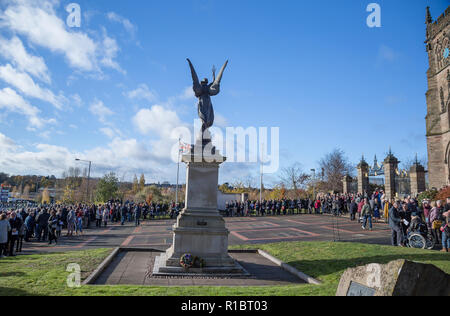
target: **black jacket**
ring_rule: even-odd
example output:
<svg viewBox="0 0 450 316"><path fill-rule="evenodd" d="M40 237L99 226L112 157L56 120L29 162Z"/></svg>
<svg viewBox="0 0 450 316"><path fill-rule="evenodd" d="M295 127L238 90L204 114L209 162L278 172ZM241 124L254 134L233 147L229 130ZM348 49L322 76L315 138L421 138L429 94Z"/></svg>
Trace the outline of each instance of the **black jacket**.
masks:
<svg viewBox="0 0 450 316"><path fill-rule="evenodd" d="M50 214L46 212L45 213L41 213L37 216L36 221L37 224L43 227L47 226L48 225L48 221L50 217Z"/></svg>

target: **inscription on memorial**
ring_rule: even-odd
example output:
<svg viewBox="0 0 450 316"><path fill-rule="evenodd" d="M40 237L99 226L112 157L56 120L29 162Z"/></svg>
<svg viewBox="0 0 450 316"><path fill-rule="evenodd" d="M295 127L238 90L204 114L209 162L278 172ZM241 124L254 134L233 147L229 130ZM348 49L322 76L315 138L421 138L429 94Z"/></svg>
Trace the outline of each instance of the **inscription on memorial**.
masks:
<svg viewBox="0 0 450 316"><path fill-rule="evenodd" d="M376 290L363 285L356 282L351 282L349 289L347 293L347 296L375 296Z"/></svg>

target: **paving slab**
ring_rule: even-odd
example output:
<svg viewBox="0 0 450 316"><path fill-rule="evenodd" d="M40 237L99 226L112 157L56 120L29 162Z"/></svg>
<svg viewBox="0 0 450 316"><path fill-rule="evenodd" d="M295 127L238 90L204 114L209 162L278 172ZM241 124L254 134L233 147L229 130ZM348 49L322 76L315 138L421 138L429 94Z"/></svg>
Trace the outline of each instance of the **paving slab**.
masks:
<svg viewBox="0 0 450 316"><path fill-rule="evenodd" d="M251 275L249 278L205 278L185 277L181 278L167 277L152 277L148 272L153 270L153 265L155 257L161 254L160 252L144 252L124 251L119 253L116 257L95 282L96 285L137 285L160 286L266 286L287 285L304 284L305 282L294 275L282 269L271 261L256 253L230 253L230 255L242 265Z"/></svg>

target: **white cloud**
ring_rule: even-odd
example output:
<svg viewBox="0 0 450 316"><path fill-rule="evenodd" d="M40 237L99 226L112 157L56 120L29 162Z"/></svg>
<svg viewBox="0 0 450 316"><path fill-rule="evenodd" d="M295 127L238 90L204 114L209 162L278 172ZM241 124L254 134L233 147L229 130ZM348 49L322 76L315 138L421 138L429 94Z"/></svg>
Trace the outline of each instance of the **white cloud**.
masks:
<svg viewBox="0 0 450 316"><path fill-rule="evenodd" d="M187 100L195 98L195 95L192 87L190 86L188 87L186 87L183 92L180 96L180 99L183 100Z"/></svg>
<svg viewBox="0 0 450 316"><path fill-rule="evenodd" d="M52 83L51 81L48 69L43 58L31 55L27 52L21 40L16 36L8 40L0 36L0 55L1 55L8 60L13 63L14 66L22 72L26 72L38 79L48 84Z"/></svg>
<svg viewBox="0 0 450 316"><path fill-rule="evenodd" d="M65 24L65 21L57 16L56 10L59 6L59 1L51 0L19 0L12 2L8 2L9 6L2 12L0 12L0 27L7 28L16 33L24 36L32 43L48 49L55 53L62 54L72 68L83 71L100 71L99 64L119 70L118 65L114 60L118 51L117 43L112 39L104 35L102 43L97 43L86 34L72 29L68 31Z"/></svg>
<svg viewBox="0 0 450 316"><path fill-rule="evenodd" d="M187 125L180 120L176 112L168 109L160 105L155 105L148 109L141 109L133 118L134 123L142 134L147 135L157 135L159 138L154 138L150 143L152 147L154 155L162 159L170 159L174 162L177 156L176 146L180 137L186 142L190 142L192 139L191 133Z"/></svg>
<svg viewBox="0 0 450 316"><path fill-rule="evenodd" d="M5 153L13 151L15 149L16 145L13 140L0 133L0 153Z"/></svg>
<svg viewBox="0 0 450 316"><path fill-rule="evenodd" d="M8 111L18 113L23 115L27 117L31 126L39 128L43 127L47 123L54 123L54 120L45 120L39 117L40 110L37 108L31 105L19 95L13 89L9 88L5 88L0 91L0 109L5 109Z"/></svg>
<svg viewBox="0 0 450 316"><path fill-rule="evenodd" d="M107 107L105 106L103 102L99 100L95 100L91 105L89 109L91 113L98 117L99 121L105 124L107 123L107 118L110 116L114 115L114 112Z"/></svg>
<svg viewBox="0 0 450 316"><path fill-rule="evenodd" d="M28 96L42 100L50 103L58 109L61 109L65 98L61 95L59 96L55 96L54 93L47 89L40 87L27 73L18 71L13 67L9 64L4 66L0 66L0 79L13 86L24 94Z"/></svg>
<svg viewBox="0 0 450 316"><path fill-rule="evenodd" d="M133 99L138 99L145 100L151 102L153 102L157 100L157 93L149 89L149 87L145 84L140 84L137 89L131 91L125 94L128 98Z"/></svg>
<svg viewBox="0 0 450 316"><path fill-rule="evenodd" d="M83 104L83 102L79 94L73 94L75 95L71 95L70 98L73 104L74 104L78 107L81 107Z"/></svg>
<svg viewBox="0 0 450 316"><path fill-rule="evenodd" d="M103 29L103 36L104 36L102 44L102 51L103 49L102 57L100 61L103 66L114 69L124 74L126 73L114 59L117 57L117 54L120 50L116 40L108 36L105 29Z"/></svg>
<svg viewBox="0 0 450 316"><path fill-rule="evenodd" d="M49 130L45 130L47 131L44 131L40 133L39 134L40 137L45 139L48 140L50 139L51 132Z"/></svg>
<svg viewBox="0 0 450 316"><path fill-rule="evenodd" d="M138 28L127 19L113 12L109 12L107 15L108 19L111 21L116 22L122 24L125 29L133 36L134 36Z"/></svg>
<svg viewBox="0 0 450 316"><path fill-rule="evenodd" d="M167 109L160 105L155 105L148 109L142 109L134 116L133 121L137 126L139 130L142 134L147 134L150 132L155 132L162 136L169 136L174 129L183 125L180 120L176 112Z"/></svg>
<svg viewBox="0 0 450 316"><path fill-rule="evenodd" d="M104 128L100 128L99 131L109 138L114 139L118 137L123 137L123 136L122 132L118 129L114 127L102 127Z"/></svg>
<svg viewBox="0 0 450 316"><path fill-rule="evenodd" d="M75 163L75 158L93 161L92 172L93 176L103 176L105 173L113 171L120 177L124 174L145 173L147 178L156 177L152 179L164 179L171 178L173 175L170 169L166 168L169 162L165 160L152 155L148 147L144 144L139 142L135 139L127 139L115 138L108 145L81 152L72 151L64 147L45 144L35 144L30 149L26 149L15 142L4 134L0 133L0 164L5 172L12 174L60 175Z"/></svg>
<svg viewBox="0 0 450 316"><path fill-rule="evenodd" d="M106 127L102 128L100 128L100 131L105 135L110 138L114 138L116 135L112 128Z"/></svg>

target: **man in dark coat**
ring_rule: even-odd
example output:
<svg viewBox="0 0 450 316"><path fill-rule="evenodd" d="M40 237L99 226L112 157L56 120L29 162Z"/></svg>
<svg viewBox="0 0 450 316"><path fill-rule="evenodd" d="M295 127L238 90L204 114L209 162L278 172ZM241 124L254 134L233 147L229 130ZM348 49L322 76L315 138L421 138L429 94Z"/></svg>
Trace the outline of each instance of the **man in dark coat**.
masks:
<svg viewBox="0 0 450 316"><path fill-rule="evenodd" d="M36 218L36 222L38 226L37 231L37 237L38 241L41 241L41 237L43 241L47 241L46 240L48 233L48 221L50 217L50 215L45 208Z"/></svg>
<svg viewBox="0 0 450 316"><path fill-rule="evenodd" d="M9 256L15 256L14 251L15 242L18 240L20 230L21 230L23 223L20 217L14 212L12 212L10 216L9 222L10 224L11 229L9 233L9 238L10 242L9 247Z"/></svg>
<svg viewBox="0 0 450 316"><path fill-rule="evenodd" d="M358 208L358 206L355 199L354 198L351 202L349 209L350 209L350 213L351 221L355 221L356 219L356 215Z"/></svg>
<svg viewBox="0 0 450 316"><path fill-rule="evenodd" d="M389 214L389 227L390 225L392 235L391 236L391 241L393 246L398 246L396 245L403 247L404 245L404 237L401 225L402 221L401 217L399 213L399 206L398 202L395 202L392 208L390 209Z"/></svg>
<svg viewBox="0 0 450 316"><path fill-rule="evenodd" d="M123 205L121 208L120 213L121 211L121 225L124 225L125 221L127 217L128 211L128 209L126 205Z"/></svg>

